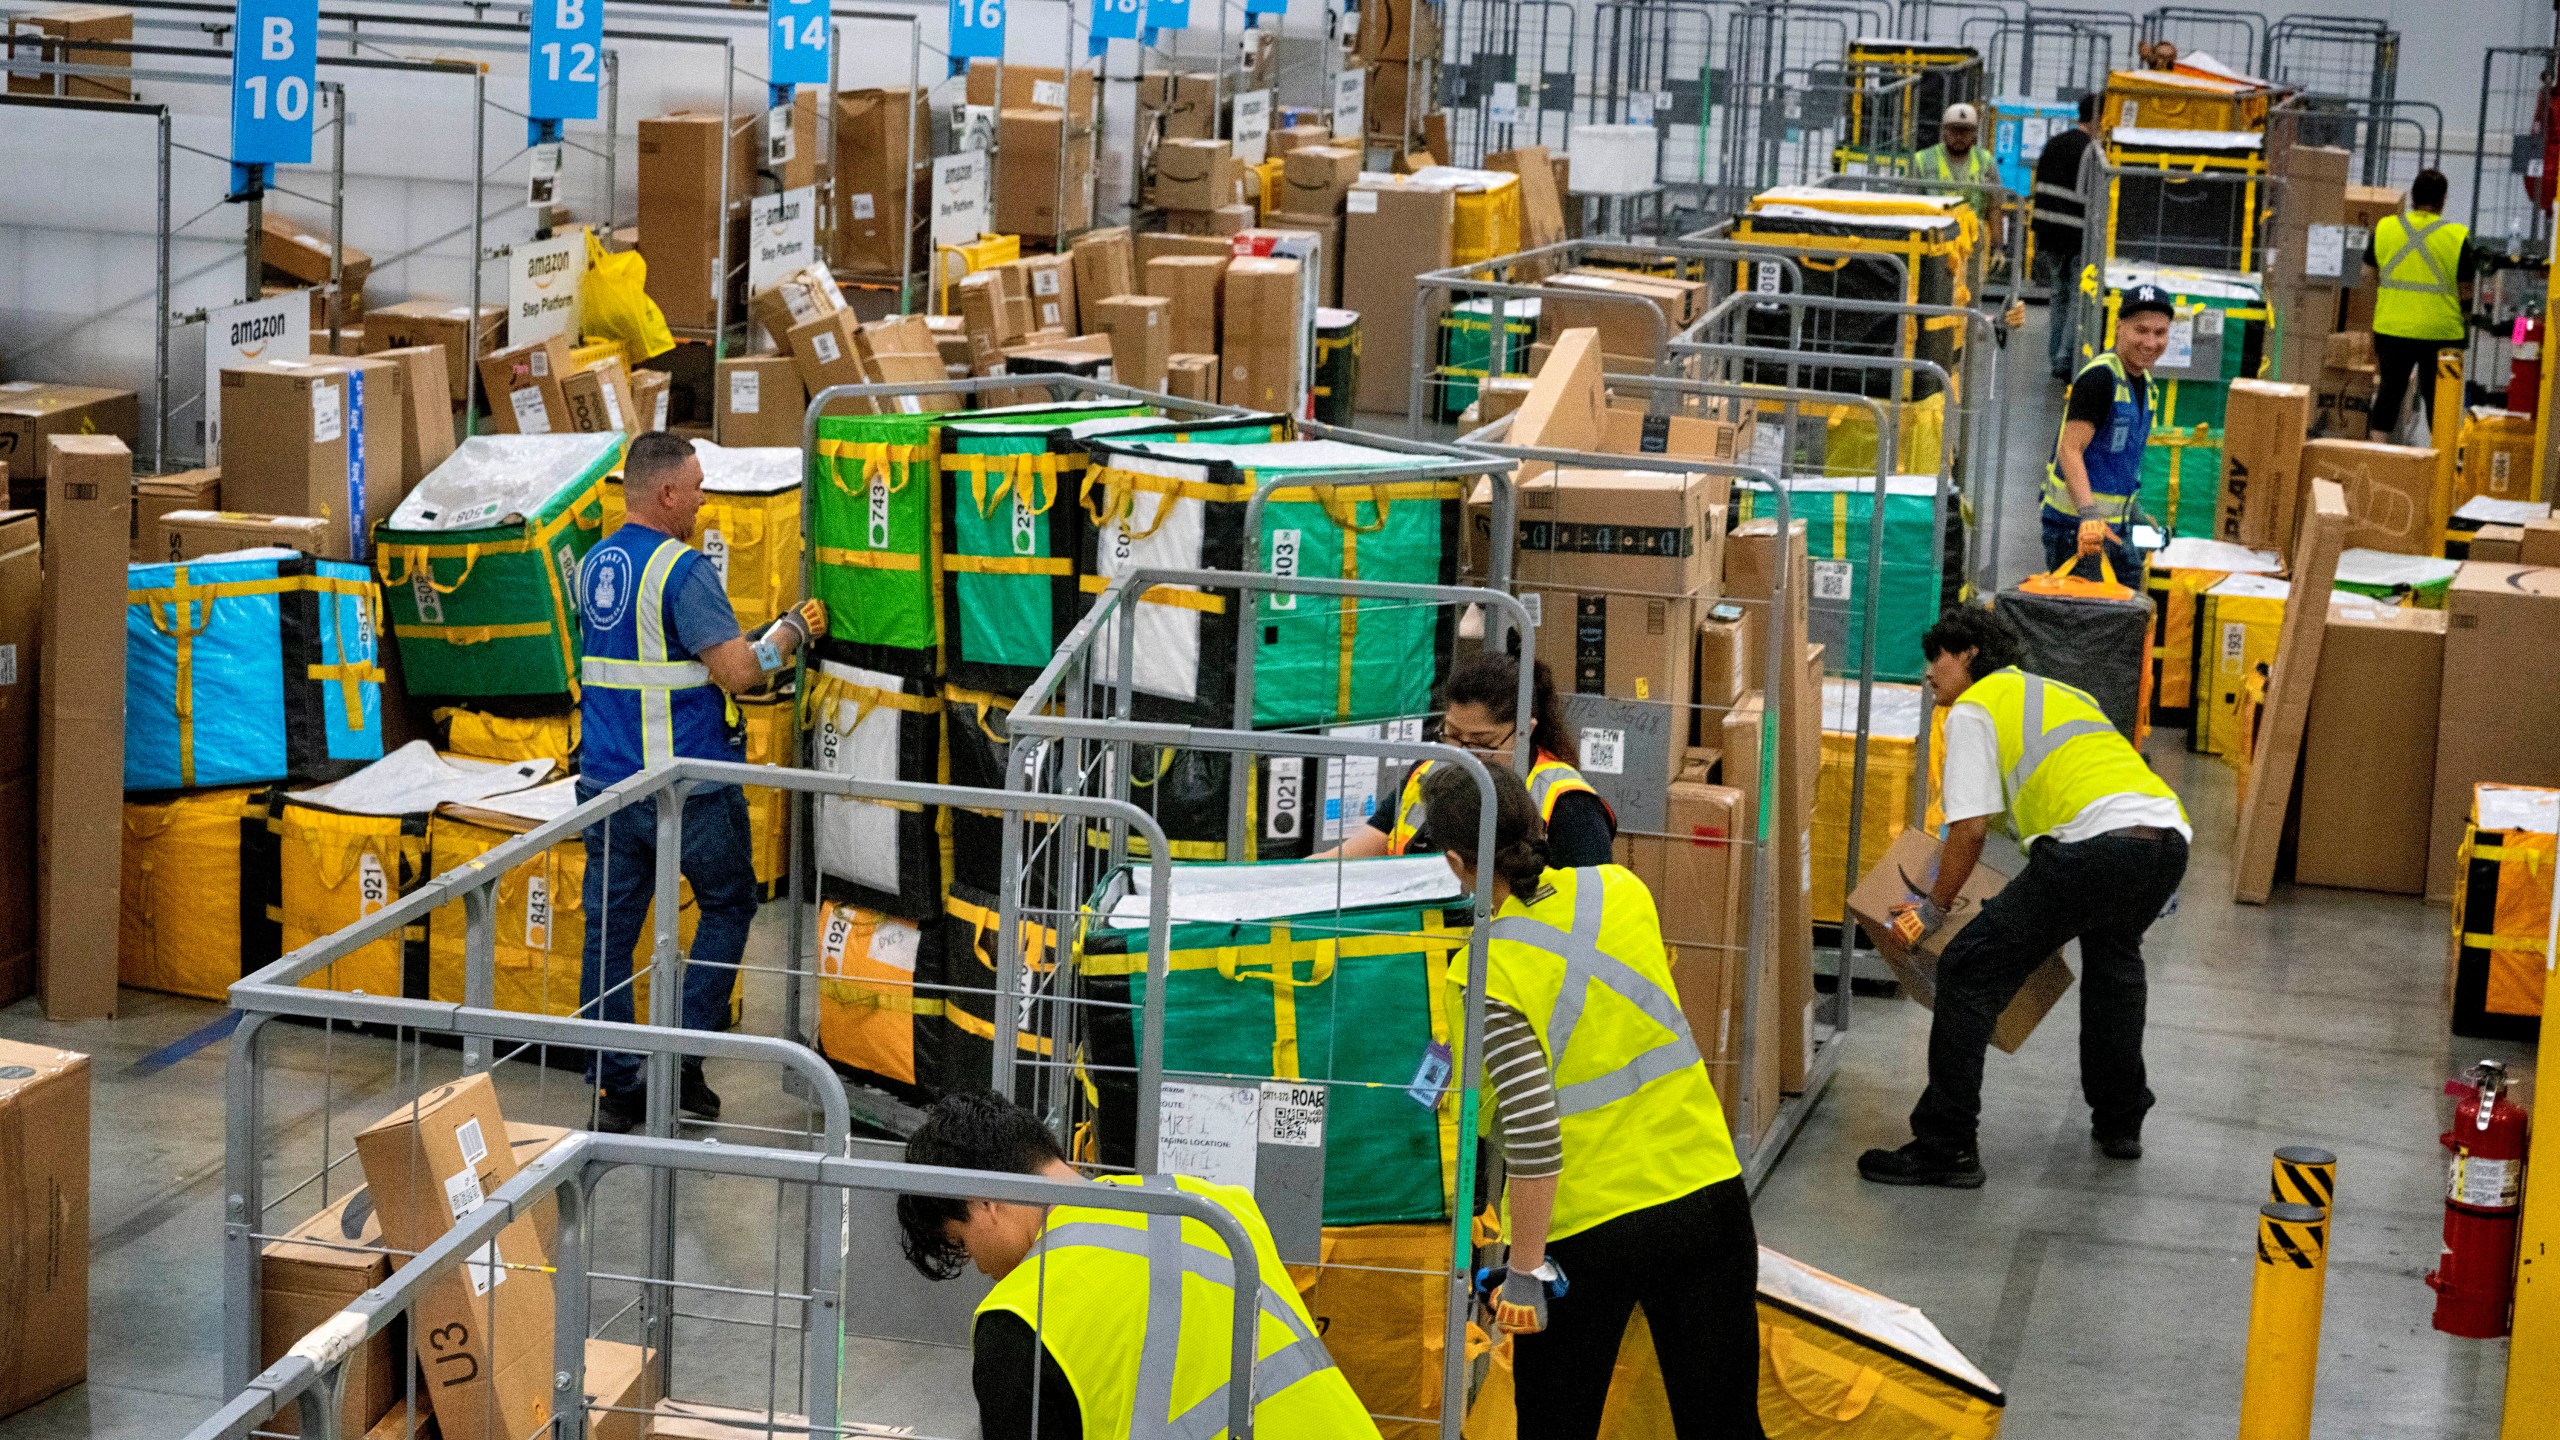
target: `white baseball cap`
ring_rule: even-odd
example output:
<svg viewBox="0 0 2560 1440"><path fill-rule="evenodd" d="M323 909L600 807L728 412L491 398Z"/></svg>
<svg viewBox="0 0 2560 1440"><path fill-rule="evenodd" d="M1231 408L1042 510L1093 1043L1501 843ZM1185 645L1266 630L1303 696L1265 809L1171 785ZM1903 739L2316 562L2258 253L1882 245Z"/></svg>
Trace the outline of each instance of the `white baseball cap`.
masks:
<svg viewBox="0 0 2560 1440"><path fill-rule="evenodd" d="M1979 126L1979 117L1976 108L1968 103L1955 103L1946 108L1942 116L1942 125L1966 125Z"/></svg>

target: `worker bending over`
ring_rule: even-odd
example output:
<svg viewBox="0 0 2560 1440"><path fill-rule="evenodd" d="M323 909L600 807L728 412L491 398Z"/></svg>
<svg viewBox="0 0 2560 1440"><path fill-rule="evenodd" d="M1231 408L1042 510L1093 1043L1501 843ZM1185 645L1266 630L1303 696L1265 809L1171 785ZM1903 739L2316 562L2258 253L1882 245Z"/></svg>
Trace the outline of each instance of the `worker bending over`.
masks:
<svg viewBox="0 0 2560 1440"><path fill-rule="evenodd" d="M2434 360L2442 350L2461 348L2467 341L2466 307L2471 299L2477 259L2470 247L2468 228L2442 214L2449 184L2441 171L2429 167L2412 179L2407 213L2383 217L2372 229L2362 260L2378 274L2373 323L2377 386L2370 417L2371 438L2388 441L2398 425L2413 375L2431 424L2442 420L2433 413Z"/></svg>
<svg viewBox="0 0 2560 1440"><path fill-rule="evenodd" d="M743 761L743 729L732 696L761 687L825 624L823 606L813 598L784 615L753 642L743 638L718 568L687 543L703 501L701 464L687 439L655 431L631 440L624 459L625 524L588 553L576 573L583 637L580 771L575 790L581 803L638 772L680 758ZM679 870L691 884L700 919L683 971L680 1023L689 1030L722 1030L757 902L745 798L737 785L698 786L684 799ZM590 918L582 961L579 1013L618 1023L632 1022L632 951L652 903L656 874L655 798L625 809L585 831L584 913ZM626 1133L646 1118L640 1056L601 1051L590 1076L599 1087L597 1130ZM721 1103L695 1058L682 1066L679 1109L706 1120L719 1118Z"/></svg>
<svg viewBox="0 0 2560 1440"><path fill-rule="evenodd" d="M1472 889L1479 868L1491 867L1499 903L1488 932L1484 1076L1506 1169L1501 1235L1509 1254L1488 1295L1499 1327L1513 1335L1518 1434L1525 1440L1590 1440L1597 1436L1622 1338L1638 1304L1647 1317L1678 1440L1760 1438L1756 1244L1747 1191L1721 1109L1679 1004L1652 895L1632 872L1616 865L1554 866L1531 795L1510 769L1493 762L1493 853L1477 855L1484 800L1473 777L1444 767L1425 780L1432 838L1460 880ZM1448 970L1453 1004L1465 991L1470 957L1461 949Z"/></svg>
<svg viewBox="0 0 2560 1440"><path fill-rule="evenodd" d="M1948 832L1935 877L1905 877L1926 890L1895 910L1896 930L1913 945L1943 924L1980 857L1993 816L2002 816L2026 856L2027 866L1952 939L1939 960L1926 1089L1911 1115L1912 1141L1898 1149L1867 1150L1857 1164L1863 1177L1884 1184L1978 1188L1985 1178L1975 1145L1986 1047L1997 1020L2034 970L2070 939L2081 945L2081 1070L2095 1141L2111 1159L2139 1159L2142 1120L2153 1103L2142 1052L2146 999L2142 936L2174 894L2185 872L2191 828L2180 801L2084 691L2016 669L2019 645L1993 610L1951 609L1922 637L1928 680L1937 704L1946 707L1943 802Z"/></svg>
<svg viewBox="0 0 2560 1440"><path fill-rule="evenodd" d="M1561 868L1610 864L1616 824L1613 812L1573 765L1560 757L1576 752L1576 737L1563 715L1549 666L1533 660L1531 767L1526 784L1548 836L1549 853ZM1440 738L1489 762L1509 762L1518 733L1518 658L1505 653L1479 650L1455 666L1444 689ZM1435 764L1425 760L1413 766L1394 790L1395 802L1374 812L1365 825L1316 858L1360 859L1428 852L1425 792Z"/></svg>
<svg viewBox="0 0 2560 1440"><path fill-rule="evenodd" d="M1275 1440L1377 1440L1379 1431L1326 1350L1249 1192L1188 1177L1081 1176L1041 1121L1026 1109L987 1092L956 1092L936 1102L905 1148L911 1164L1037 1176L1096 1185L1176 1185L1231 1212L1253 1242L1261 1288L1259 1356L1252 1376L1230 1376L1233 1293L1229 1251L1213 1229L1197 1220L1104 1208L901 1195L897 1205L906 1259L931 1281L953 1278L966 1260L997 1283L977 1309L973 1332L973 1381L983 1440L1124 1440L1133 1437L1225 1435L1229 1384L1254 1386L1254 1435Z"/></svg>
<svg viewBox="0 0 2560 1440"><path fill-rule="evenodd" d="M2081 368L2071 386L2064 419L2047 469L2040 515L2046 567L2059 568L2079 556L2081 570L2102 553L2122 583L2140 585L2130 536L2140 515L2136 499L2157 396L2150 370L2166 349L2175 305L2157 286L2142 284L2125 291L2118 306L2113 347Z"/></svg>

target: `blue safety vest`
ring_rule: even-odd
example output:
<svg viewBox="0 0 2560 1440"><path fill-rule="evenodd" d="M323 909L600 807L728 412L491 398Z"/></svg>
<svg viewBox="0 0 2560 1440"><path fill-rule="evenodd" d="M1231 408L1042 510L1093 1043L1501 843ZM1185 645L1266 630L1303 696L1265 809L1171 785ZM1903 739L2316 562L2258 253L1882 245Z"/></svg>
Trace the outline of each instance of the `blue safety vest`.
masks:
<svg viewBox="0 0 2560 1440"><path fill-rule="evenodd" d="M678 757L742 761L743 745L730 721L732 705L701 662L682 647L668 614L667 596L705 557L681 541L637 523L627 524L588 553L578 571L578 592L583 627L581 776L596 786L613 784L647 767Z"/></svg>
<svg viewBox="0 0 2560 1440"><path fill-rule="evenodd" d="M2083 463L2101 517L2113 526L2123 523L2141 484L2141 471L2154 409L2154 385L2147 374L2138 381L2128 375L2119 356L2110 349L2082 367L2081 375L2102 367L2113 376L2114 394L2110 417L2083 451ZM2044 507L2069 518L2078 515L2059 467L2060 438L2058 434L2043 491Z"/></svg>

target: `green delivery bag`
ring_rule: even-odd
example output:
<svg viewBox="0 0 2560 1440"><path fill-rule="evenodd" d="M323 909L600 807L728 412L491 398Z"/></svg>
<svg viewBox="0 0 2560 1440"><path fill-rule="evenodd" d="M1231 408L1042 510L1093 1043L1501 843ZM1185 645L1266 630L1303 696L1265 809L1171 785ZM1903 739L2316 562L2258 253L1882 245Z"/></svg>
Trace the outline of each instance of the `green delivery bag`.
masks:
<svg viewBox="0 0 2560 1440"><path fill-rule="evenodd" d="M610 433L472 436L412 490L374 532L375 563L410 696L419 698L574 697L583 648L575 585L579 561L603 535L605 478L619 463L624 437Z"/></svg>
<svg viewBox="0 0 2560 1440"><path fill-rule="evenodd" d="M1862 662L1871 519L1875 506L1873 474L1860 478L1806 478L1790 482L1792 517L1805 522L1811 563L1809 639L1826 647L1825 668L1836 674L1856 675ZM1934 476L1898 475L1887 478L1875 675L1881 680L1917 681L1924 666L1919 637L1936 620L1945 600L1932 527L1936 520ZM1737 522L1774 515L1774 505L1764 487L1744 485L1733 496Z"/></svg>
<svg viewBox="0 0 2560 1440"><path fill-rule="evenodd" d="M1169 1084L1189 1074L1264 1080L1326 1080L1324 1223L1328 1226L1434 1220L1446 1217L1455 1161L1456 1094L1436 1087L1418 1101L1412 1088L1434 1046L1455 1048L1437 992L1451 956L1467 944L1470 912L1454 876L1408 857L1343 864L1176 865L1174 905L1178 919L1172 928L1166 1006L1165 1069ZM1085 917L1073 960L1087 996L1147 1004L1145 869L1129 867L1106 877ZM1095 1004L1087 1093L1100 1095L1099 1154L1106 1163L1145 1167L1153 1157L1136 1157L1136 1010Z"/></svg>

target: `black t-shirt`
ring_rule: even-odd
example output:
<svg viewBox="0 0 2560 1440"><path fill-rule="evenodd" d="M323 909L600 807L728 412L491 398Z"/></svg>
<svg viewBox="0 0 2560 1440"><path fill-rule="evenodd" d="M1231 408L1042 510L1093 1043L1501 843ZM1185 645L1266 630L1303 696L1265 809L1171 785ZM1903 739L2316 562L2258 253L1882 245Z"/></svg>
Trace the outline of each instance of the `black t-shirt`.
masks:
<svg viewBox="0 0 2560 1440"><path fill-rule="evenodd" d="M2081 167L2092 137L2076 125L2050 137L2040 155L2033 174L2033 184L2077 192ZM2050 216L2080 218L2085 208L2082 202L2039 193L2032 197L2038 223L2034 227L2038 251L2051 254L2077 254L2081 250L2083 231L2079 226L2050 224Z"/></svg>
<svg viewBox="0 0 2560 1440"><path fill-rule="evenodd" d="M1081 1440L1083 1429L1080 1405L1061 1368L1021 1317L1006 1311L991 1311L978 1317L974 1329L972 1385L979 1410L981 1440ZM1034 1426L1034 1390L1030 1381L1036 1356L1039 1377L1038 1418Z"/></svg>
<svg viewBox="0 0 2560 1440"><path fill-rule="evenodd" d="M2072 384L2066 409L2065 420L2087 423L2103 433L2111 421L2115 394L2115 376L2103 366L2093 364L2083 369Z"/></svg>
<svg viewBox="0 0 2560 1440"><path fill-rule="evenodd" d="M1558 797L1548 824L1549 863L1553 868L1572 869L1614 863L1615 822L1604 801L1589 791L1572 791ZM1368 825L1382 833L1392 834L1405 783L1401 778L1388 793L1388 801L1369 817ZM1418 840L1412 853L1428 853Z"/></svg>

